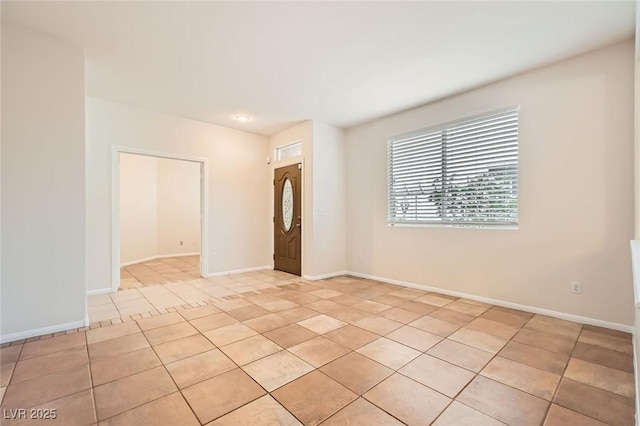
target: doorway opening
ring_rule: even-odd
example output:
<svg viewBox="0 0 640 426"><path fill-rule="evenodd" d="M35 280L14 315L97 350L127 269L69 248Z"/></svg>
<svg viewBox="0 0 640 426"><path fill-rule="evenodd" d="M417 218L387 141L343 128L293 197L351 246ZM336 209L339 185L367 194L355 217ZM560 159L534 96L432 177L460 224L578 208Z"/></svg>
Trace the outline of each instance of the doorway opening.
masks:
<svg viewBox="0 0 640 426"><path fill-rule="evenodd" d="M114 151L113 265L112 290L114 291L199 278L205 275L205 243L206 214L205 189L206 160L178 157L162 154L121 149Z"/></svg>
<svg viewBox="0 0 640 426"><path fill-rule="evenodd" d="M301 276L302 252L302 205L301 201L302 189L301 174L302 164L298 163L274 169L274 269Z"/></svg>

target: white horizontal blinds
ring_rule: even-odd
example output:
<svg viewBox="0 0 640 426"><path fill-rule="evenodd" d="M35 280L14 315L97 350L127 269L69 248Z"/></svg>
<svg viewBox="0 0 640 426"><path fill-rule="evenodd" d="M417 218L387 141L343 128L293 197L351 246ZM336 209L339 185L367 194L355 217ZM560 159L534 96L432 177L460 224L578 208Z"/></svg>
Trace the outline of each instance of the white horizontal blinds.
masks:
<svg viewBox="0 0 640 426"><path fill-rule="evenodd" d="M388 161L389 175L389 224L407 223L483 225L516 225L518 220L517 206L518 200L518 108L513 108L470 119L462 120L393 139L389 141Z"/></svg>

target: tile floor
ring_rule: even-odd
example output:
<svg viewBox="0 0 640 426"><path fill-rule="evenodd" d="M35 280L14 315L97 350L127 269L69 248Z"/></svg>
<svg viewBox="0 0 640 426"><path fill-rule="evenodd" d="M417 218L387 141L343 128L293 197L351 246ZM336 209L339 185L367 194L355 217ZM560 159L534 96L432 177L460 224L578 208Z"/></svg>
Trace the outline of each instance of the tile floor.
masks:
<svg viewBox="0 0 640 426"><path fill-rule="evenodd" d="M139 263L127 266L121 268L121 275L120 288L124 289L137 288L148 285L154 285L183 280L189 280L200 277L200 255L193 255L159 259Z"/></svg>
<svg viewBox="0 0 640 426"><path fill-rule="evenodd" d="M113 304L117 317L103 320L104 311L91 311L91 327L0 346L0 398L5 418L16 409L56 409L57 418L45 424L158 425L343 425L398 425L402 424L467 425L632 425L634 421L634 385L631 338L628 334L422 291L348 277L312 282L278 272L265 271L205 280L200 279L91 297L92 308ZM128 300L149 310L130 314ZM22 423L3 418L2 424Z"/></svg>

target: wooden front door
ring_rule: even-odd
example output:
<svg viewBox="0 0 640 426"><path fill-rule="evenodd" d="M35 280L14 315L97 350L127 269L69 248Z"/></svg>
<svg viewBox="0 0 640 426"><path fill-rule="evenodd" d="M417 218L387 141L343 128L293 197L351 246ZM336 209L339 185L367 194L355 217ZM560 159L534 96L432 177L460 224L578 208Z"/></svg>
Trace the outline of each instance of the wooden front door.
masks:
<svg viewBox="0 0 640 426"><path fill-rule="evenodd" d="M301 173L301 163L276 169L274 175L274 269L297 275L301 275Z"/></svg>

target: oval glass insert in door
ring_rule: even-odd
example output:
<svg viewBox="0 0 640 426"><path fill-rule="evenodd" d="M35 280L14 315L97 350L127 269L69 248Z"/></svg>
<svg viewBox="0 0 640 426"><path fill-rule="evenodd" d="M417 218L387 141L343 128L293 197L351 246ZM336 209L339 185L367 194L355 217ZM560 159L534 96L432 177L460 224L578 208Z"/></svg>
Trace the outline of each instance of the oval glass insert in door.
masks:
<svg viewBox="0 0 640 426"><path fill-rule="evenodd" d="M294 201L293 196L294 198L293 190L291 182L289 178L287 178L284 183L283 187L282 198L282 218L285 231L288 232L291 228L293 219Z"/></svg>

